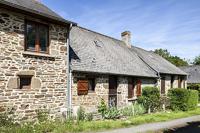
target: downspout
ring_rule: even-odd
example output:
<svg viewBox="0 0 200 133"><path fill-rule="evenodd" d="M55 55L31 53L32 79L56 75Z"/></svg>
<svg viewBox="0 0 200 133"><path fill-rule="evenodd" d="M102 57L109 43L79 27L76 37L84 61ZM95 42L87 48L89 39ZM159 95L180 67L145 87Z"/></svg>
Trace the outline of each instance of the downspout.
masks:
<svg viewBox="0 0 200 133"><path fill-rule="evenodd" d="M66 95L67 99L67 118L68 118L70 117L72 112L71 97L71 75L70 60L70 33L72 28L72 24L70 24L69 30L67 36L67 91Z"/></svg>

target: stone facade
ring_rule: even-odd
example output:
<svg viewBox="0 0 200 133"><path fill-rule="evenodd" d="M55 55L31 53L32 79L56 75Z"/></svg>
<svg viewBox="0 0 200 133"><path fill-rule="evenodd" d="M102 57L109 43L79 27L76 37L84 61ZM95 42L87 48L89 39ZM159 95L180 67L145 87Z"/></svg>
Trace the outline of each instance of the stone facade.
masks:
<svg viewBox="0 0 200 133"><path fill-rule="evenodd" d="M169 89L171 89L171 87L174 88L178 88L178 84L179 80L178 80L180 76L178 75L164 75L160 76L165 78L165 91L167 95ZM187 77L185 76L184 78L185 82L181 82L181 88L187 88ZM161 81L159 78L157 85L158 83L158 89L159 87L161 91ZM173 85L171 85L171 80L173 76L174 82L173 80Z"/></svg>
<svg viewBox="0 0 200 133"><path fill-rule="evenodd" d="M90 92L86 95L78 95L77 90L77 82L78 78L84 78L89 74L77 73L73 73L72 82L72 104L74 115L76 115L77 110L80 106L84 108L86 112L97 112L97 108L102 97L104 99L107 104L108 104L109 100L109 75L105 75L99 74L95 75L95 84L96 84L94 92ZM136 96L132 99L128 99L128 77L124 76L117 76L117 85L118 83L117 92L117 106L118 108L122 108L128 105L135 100L136 100L137 97ZM148 78L137 78L135 79L140 79L142 83L142 88L146 86L156 86L156 79ZM136 94L136 85L135 88L135 93L133 94Z"/></svg>
<svg viewBox="0 0 200 133"><path fill-rule="evenodd" d="M66 99L67 77L67 55L67 43L66 36L67 28L53 23L49 24L49 38L50 44L49 46L50 54L39 54L27 52L24 50L25 40L24 32L25 32L24 26L25 24L25 16L21 14L16 13L1 9L0 12L0 112L5 111L10 108L14 113L14 117L18 120L29 119L36 117L36 110L41 109L50 109L49 111L51 117L56 117L61 115L60 109L66 107L67 97ZM31 83L31 89L24 90L19 88L19 76L22 75L32 76Z"/></svg>

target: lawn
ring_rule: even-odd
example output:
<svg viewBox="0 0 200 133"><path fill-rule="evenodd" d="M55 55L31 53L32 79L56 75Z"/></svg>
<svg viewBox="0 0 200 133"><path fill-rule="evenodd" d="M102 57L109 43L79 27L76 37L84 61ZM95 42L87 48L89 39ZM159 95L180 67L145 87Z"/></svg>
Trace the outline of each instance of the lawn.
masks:
<svg viewBox="0 0 200 133"><path fill-rule="evenodd" d="M180 118L192 116L196 115L200 115L200 107L196 109L191 111L183 112L179 111L175 112L162 112L158 113L141 115L142 116L130 117L129 119L125 120L112 120L92 121L79 121L81 122L68 121L64 122L58 121L51 122L53 121L44 122L37 124L28 124L21 126L14 125L10 126L4 126L0 128L0 132L3 133L8 133L6 132L13 133L59 133L78 132L89 132L100 131L110 129L120 128L147 123L156 122L166 121L175 119Z"/></svg>

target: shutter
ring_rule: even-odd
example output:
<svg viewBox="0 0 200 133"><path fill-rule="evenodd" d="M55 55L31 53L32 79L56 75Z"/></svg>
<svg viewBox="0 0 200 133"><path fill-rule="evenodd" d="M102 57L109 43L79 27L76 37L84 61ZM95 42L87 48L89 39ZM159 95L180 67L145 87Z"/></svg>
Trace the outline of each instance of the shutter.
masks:
<svg viewBox="0 0 200 133"><path fill-rule="evenodd" d="M134 94L134 84L132 79L129 79L128 84L128 98L133 98Z"/></svg>
<svg viewBox="0 0 200 133"><path fill-rule="evenodd" d="M78 86L77 88L78 90L78 95L87 95L88 93L88 80L79 80L78 83L77 87Z"/></svg>
<svg viewBox="0 0 200 133"><path fill-rule="evenodd" d="M141 96L141 80L138 80L137 83L137 91L136 92L137 96Z"/></svg>

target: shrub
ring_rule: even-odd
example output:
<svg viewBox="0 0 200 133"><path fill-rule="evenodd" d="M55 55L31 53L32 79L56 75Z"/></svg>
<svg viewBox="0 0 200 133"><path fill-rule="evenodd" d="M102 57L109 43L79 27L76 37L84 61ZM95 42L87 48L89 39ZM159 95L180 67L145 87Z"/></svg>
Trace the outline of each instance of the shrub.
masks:
<svg viewBox="0 0 200 133"><path fill-rule="evenodd" d="M78 121L82 121L85 120L85 112L83 108L83 107L80 106L77 112L77 119Z"/></svg>
<svg viewBox="0 0 200 133"><path fill-rule="evenodd" d="M0 116L0 127L4 127L5 126L10 127L14 125L15 125L13 118L8 116L10 114L6 113L1 113Z"/></svg>
<svg viewBox="0 0 200 133"><path fill-rule="evenodd" d="M45 110L36 110L37 118L39 122L44 122L48 120L48 117L49 111L44 109Z"/></svg>
<svg viewBox="0 0 200 133"><path fill-rule="evenodd" d="M168 95L170 99L170 108L173 110L178 110L187 111L193 109L195 109L197 107L198 101L198 92L194 90L190 90L178 88L177 89L173 89L169 90Z"/></svg>
<svg viewBox="0 0 200 133"><path fill-rule="evenodd" d="M143 87L142 94L143 95L138 98L138 103L143 104L146 110L147 112L148 110L148 113L156 111L158 108L159 110L160 104L160 93L158 89L159 88L153 87L145 87L144 89Z"/></svg>
<svg viewBox="0 0 200 133"><path fill-rule="evenodd" d="M198 91L199 99L198 99L200 102L200 84L190 84L190 86L189 84L187 88L191 90L197 90Z"/></svg>
<svg viewBox="0 0 200 133"><path fill-rule="evenodd" d="M122 109L121 112L123 116L133 116L140 115L145 113L145 109L143 105L139 104L137 103L138 102L134 103L131 105Z"/></svg>
<svg viewBox="0 0 200 133"><path fill-rule="evenodd" d="M112 107L108 109L107 109L104 115L104 118L107 119L118 119L120 116L120 112L116 107Z"/></svg>
<svg viewBox="0 0 200 133"><path fill-rule="evenodd" d="M92 121L93 119L93 114L91 113L89 113L85 115L85 119L88 121Z"/></svg>
<svg viewBox="0 0 200 133"><path fill-rule="evenodd" d="M197 108L199 96L198 93L198 91L194 90L188 90L189 94L188 105L189 110L192 110Z"/></svg>
<svg viewBox="0 0 200 133"><path fill-rule="evenodd" d="M107 110L107 106L104 100L105 99L101 99L100 105L98 107L98 112L101 113L102 117L103 119L105 114L105 113Z"/></svg>

